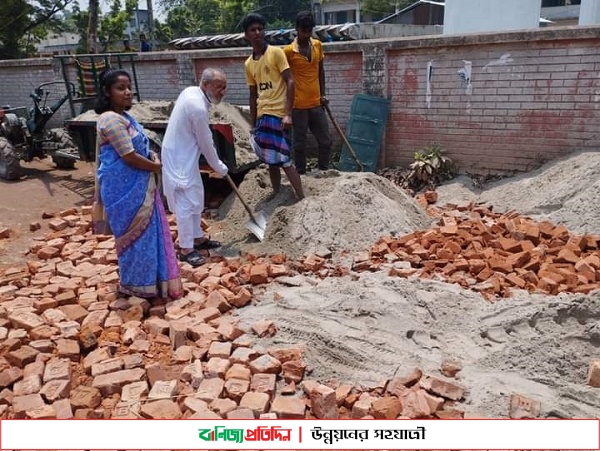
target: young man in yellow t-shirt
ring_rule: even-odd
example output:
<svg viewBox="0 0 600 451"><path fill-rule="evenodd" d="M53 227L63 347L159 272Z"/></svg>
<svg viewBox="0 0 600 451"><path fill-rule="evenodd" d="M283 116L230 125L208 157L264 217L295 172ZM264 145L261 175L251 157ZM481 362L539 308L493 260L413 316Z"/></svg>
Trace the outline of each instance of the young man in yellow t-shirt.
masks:
<svg viewBox="0 0 600 451"><path fill-rule="evenodd" d="M252 53L245 62L245 74L250 93L249 103L252 123L254 127L251 138L252 147L261 161L269 165L269 174L275 195L279 190L281 185L281 167L284 171L300 201L304 196L300 177L292 162L289 135L292 124L292 113L294 94L294 84L285 55L279 47L269 45L264 38L264 28L267 21L260 14L250 13L241 22L246 38L252 46Z"/></svg>
<svg viewBox="0 0 600 451"><path fill-rule="evenodd" d="M325 96L325 77L323 65L324 55L321 42L311 37L315 23L312 14L308 11L301 11L296 18L296 24L297 38L284 49L295 84L295 90L293 114L293 148L295 161L298 172L303 175L306 171L306 141L308 128L312 132L318 143L318 169L323 170L328 169L332 139L329 132L327 118L323 106L327 104L328 100Z"/></svg>

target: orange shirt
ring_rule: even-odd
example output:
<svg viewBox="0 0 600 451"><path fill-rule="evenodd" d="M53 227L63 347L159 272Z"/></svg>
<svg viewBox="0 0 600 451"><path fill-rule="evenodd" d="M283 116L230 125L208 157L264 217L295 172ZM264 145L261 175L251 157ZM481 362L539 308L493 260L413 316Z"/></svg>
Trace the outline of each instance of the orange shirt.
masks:
<svg viewBox="0 0 600 451"><path fill-rule="evenodd" d="M321 96L319 78L319 67L320 63L324 58L324 54L322 48L322 43L318 40L310 38L311 61L299 52L297 38L290 44L283 48L289 64L295 87L294 108L303 109L313 108L319 106Z"/></svg>

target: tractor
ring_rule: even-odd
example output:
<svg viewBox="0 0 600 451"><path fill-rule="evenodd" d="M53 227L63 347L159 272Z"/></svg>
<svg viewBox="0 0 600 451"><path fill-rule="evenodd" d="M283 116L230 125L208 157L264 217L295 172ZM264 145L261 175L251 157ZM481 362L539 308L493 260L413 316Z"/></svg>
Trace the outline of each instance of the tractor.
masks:
<svg viewBox="0 0 600 451"><path fill-rule="evenodd" d="M78 146L65 128L45 129L48 122L59 109L75 92L75 87L71 82L66 85L70 91L48 106L48 98L51 92L50 85L65 85L63 81L54 81L41 84L30 95L33 101L33 106L28 109L24 107L12 108L8 106L0 107L0 178L8 180L14 180L19 178L21 174L20 160L29 162L36 158L42 159L50 156L58 168L72 169L76 161L80 159Z"/></svg>

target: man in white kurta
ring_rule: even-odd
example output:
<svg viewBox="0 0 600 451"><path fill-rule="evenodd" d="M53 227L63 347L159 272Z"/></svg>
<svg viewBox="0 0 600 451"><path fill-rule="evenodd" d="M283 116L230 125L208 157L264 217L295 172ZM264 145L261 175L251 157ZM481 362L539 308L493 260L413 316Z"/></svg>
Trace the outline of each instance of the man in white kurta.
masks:
<svg viewBox="0 0 600 451"><path fill-rule="evenodd" d="M217 176L224 177L228 172L228 168L218 157L209 125L209 109L211 104L219 103L225 94L226 88L226 78L224 72L210 68L203 71L199 87L187 87L179 96L171 113L162 145L161 157L162 161L163 189L170 209L176 216L180 250L180 260L188 262L193 266L199 266L206 261L196 250L200 249L208 249L220 246L220 243L204 238L201 226L201 216L204 209L204 190L202 178L199 169L199 159L202 154Z"/></svg>

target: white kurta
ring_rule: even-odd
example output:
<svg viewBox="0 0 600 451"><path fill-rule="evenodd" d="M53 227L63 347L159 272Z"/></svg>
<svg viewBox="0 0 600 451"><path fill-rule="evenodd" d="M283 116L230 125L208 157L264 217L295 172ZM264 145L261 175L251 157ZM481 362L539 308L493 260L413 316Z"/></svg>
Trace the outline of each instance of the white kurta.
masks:
<svg viewBox="0 0 600 451"><path fill-rule="evenodd" d="M201 215L204 208L204 191L202 179L199 169L199 159L202 154L208 163L214 171L223 176L228 173L228 168L219 158L215 148L212 133L209 127L209 113L210 103L200 87L188 87L180 93L170 117L162 145L161 156L162 163L163 189L170 209L180 218L187 218L193 215Z"/></svg>

